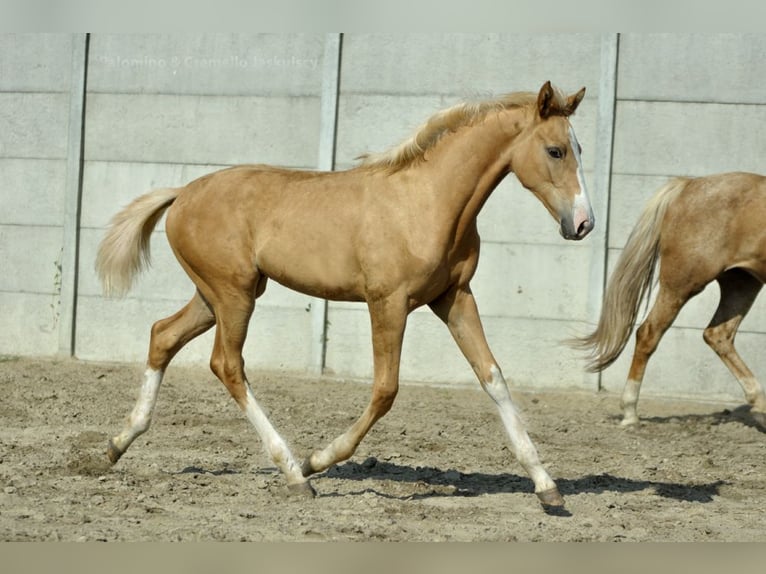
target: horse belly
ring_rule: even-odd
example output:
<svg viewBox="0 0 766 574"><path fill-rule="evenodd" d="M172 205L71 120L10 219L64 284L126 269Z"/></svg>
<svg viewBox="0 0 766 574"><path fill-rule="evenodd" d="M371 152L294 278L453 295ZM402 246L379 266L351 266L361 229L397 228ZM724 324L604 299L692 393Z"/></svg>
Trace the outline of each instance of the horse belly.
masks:
<svg viewBox="0 0 766 574"><path fill-rule="evenodd" d="M360 281L360 272L353 253L349 245L342 242L314 241L304 236L269 241L256 248L255 261L256 267L259 272L287 288L312 296L333 300L356 301L365 300Z"/></svg>

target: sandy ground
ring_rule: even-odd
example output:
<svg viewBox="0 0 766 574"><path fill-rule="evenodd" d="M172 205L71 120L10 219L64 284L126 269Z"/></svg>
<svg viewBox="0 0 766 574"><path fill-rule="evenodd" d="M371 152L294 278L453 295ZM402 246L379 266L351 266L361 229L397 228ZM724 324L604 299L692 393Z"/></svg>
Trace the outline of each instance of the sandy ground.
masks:
<svg viewBox="0 0 766 574"><path fill-rule="evenodd" d="M263 451L256 434L222 386L206 368L171 367L162 388L152 428L111 468L104 462L107 437L117 432L133 405L141 379L142 366L4 358L0 364L0 541L727 541L766 541L766 431L752 421L743 406L641 399L642 425L628 430L618 427L618 397L604 393L514 392L544 462L567 501L564 515L546 515L534 495L532 483L512 456L506 436L489 398L478 388L438 388L403 384L393 410L374 427L353 457L311 480L319 495L313 499L287 496L285 483ZM368 384L250 372L256 394L299 459L336 437L361 413L369 396Z"/></svg>

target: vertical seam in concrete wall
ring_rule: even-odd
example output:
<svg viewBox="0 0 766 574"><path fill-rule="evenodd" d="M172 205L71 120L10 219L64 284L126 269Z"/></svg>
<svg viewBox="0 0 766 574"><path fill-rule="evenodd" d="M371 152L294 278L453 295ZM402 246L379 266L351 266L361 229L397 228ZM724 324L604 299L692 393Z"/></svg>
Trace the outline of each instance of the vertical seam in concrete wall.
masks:
<svg viewBox="0 0 766 574"><path fill-rule="evenodd" d="M594 181L594 207L604 228L603 242L594 242L594 256L591 263L590 273L588 307L588 320L591 325L598 321L607 279L609 228L609 216L614 134L619 34L603 34L601 38L599 95L597 115ZM595 384L597 389L601 390L601 373L596 376Z"/></svg>
<svg viewBox="0 0 766 574"><path fill-rule="evenodd" d="M318 160L318 169L324 171L334 170L336 145L342 36L339 32L325 35L323 63ZM327 332L327 312L328 304L327 300L319 298L313 298L311 302L311 357L308 371L319 376L323 371L325 365Z"/></svg>
<svg viewBox="0 0 766 574"><path fill-rule="evenodd" d="M70 356L74 355L74 347L76 322L78 266L79 262L79 231L81 208L85 99L87 76L88 34L77 34L73 36L72 51L68 140L67 149L62 252L61 268L59 339L59 354Z"/></svg>

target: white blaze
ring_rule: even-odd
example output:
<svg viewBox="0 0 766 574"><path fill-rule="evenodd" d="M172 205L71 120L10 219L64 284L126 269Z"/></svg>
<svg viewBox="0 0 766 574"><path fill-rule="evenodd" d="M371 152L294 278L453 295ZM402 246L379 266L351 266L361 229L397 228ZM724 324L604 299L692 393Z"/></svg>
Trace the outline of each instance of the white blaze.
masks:
<svg viewBox="0 0 766 574"><path fill-rule="evenodd" d="M580 222L586 219L593 219L592 208L589 199L585 182L580 151L580 147L577 138L571 124L569 128L570 143L577 165L577 178L580 191L576 196L573 205L573 218L576 230Z"/></svg>

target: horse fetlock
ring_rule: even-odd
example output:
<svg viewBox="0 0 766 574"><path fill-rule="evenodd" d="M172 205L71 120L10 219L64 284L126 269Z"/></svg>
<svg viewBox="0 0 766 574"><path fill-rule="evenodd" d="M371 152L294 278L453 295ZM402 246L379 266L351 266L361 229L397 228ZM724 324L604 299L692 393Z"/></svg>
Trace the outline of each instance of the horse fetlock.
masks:
<svg viewBox="0 0 766 574"><path fill-rule="evenodd" d="M324 471L340 460L345 460L345 458L339 459L329 454L328 449L323 450L317 450L305 459L301 466L301 471L304 477Z"/></svg>

